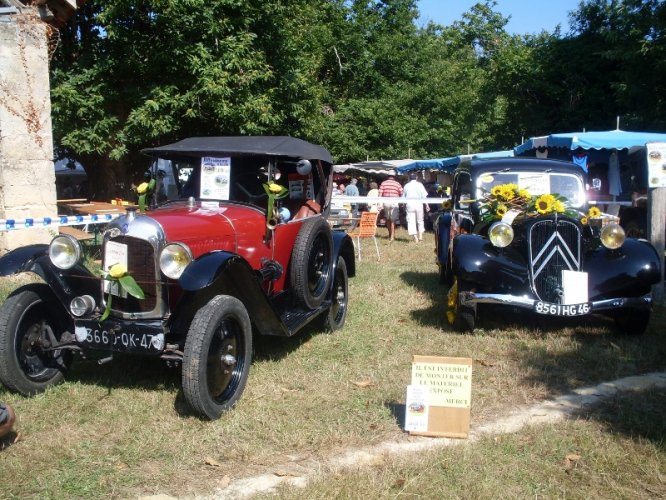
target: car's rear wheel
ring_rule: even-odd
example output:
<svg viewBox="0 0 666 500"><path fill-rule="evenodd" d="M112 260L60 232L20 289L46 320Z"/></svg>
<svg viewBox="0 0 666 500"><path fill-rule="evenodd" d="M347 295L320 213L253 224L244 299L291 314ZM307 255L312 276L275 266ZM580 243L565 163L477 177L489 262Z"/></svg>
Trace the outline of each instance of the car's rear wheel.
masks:
<svg viewBox="0 0 666 500"><path fill-rule="evenodd" d="M470 290L470 286L454 277L452 284L447 295L447 310L446 314L448 323L457 331L464 332L469 332L474 329L476 321L476 305L463 305L460 300L462 292Z"/></svg>
<svg viewBox="0 0 666 500"><path fill-rule="evenodd" d="M627 309L629 310L622 311L614 318L615 326L619 333L634 335L640 335L644 333L648 325L650 317L650 311L641 309Z"/></svg>
<svg viewBox="0 0 666 500"><path fill-rule="evenodd" d="M321 305L328 291L331 277L333 249L331 230L326 220L321 217L312 217L305 220L295 240L290 267L290 276L293 289L298 302L310 309L315 309Z"/></svg>
<svg viewBox="0 0 666 500"><path fill-rule="evenodd" d="M71 353L63 350L49 350L53 344L53 339L59 341L65 329L63 318L66 313L59 304L48 286L43 284L36 284L19 289L6 300L0 309L0 381L9 388L23 395L33 395L44 391L49 387L62 382L71 362Z"/></svg>
<svg viewBox="0 0 666 500"><path fill-rule="evenodd" d="M212 420L218 418L233 406L240 397L245 387L249 373L252 349L252 335L250 319L244 306L236 297L221 295L215 297L196 313L189 330L184 350L182 376L183 391L185 398L195 411L204 417Z"/></svg>
<svg viewBox="0 0 666 500"><path fill-rule="evenodd" d="M323 316L323 327L330 332L341 329L344 325L346 318L348 307L348 278L345 260L341 257L338 257L336 269L334 276L334 280L332 294L332 301L331 305L327 311Z"/></svg>

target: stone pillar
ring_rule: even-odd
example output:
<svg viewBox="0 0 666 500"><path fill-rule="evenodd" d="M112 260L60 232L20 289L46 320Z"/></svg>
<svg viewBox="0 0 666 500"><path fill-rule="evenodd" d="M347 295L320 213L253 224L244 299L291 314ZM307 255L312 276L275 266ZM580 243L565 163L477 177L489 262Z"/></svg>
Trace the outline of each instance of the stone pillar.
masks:
<svg viewBox="0 0 666 500"><path fill-rule="evenodd" d="M21 13L0 16L0 219L20 219L57 215L55 179L53 164L53 146L49 76L49 65L46 24L41 21L35 9L22 9ZM35 243L48 243L57 230L53 227L4 231L0 228L0 254L23 245Z"/></svg>

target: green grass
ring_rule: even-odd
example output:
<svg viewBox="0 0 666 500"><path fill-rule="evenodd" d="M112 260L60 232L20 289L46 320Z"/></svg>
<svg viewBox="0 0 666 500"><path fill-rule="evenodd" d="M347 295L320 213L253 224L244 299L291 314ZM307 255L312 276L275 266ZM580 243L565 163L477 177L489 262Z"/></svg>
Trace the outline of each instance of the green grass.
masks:
<svg viewBox="0 0 666 500"><path fill-rule="evenodd" d="M438 285L431 233L421 245L409 241L403 230L391 244L380 227L381 262L375 260L371 242L363 241L364 260L357 263L357 277L350 280L350 310L344 330L330 335L311 329L289 339L257 338L248 386L238 405L216 422L202 422L188 410L180 389L180 372L154 360L119 356L111 363L99 366L93 361L77 360L65 383L33 398L24 398L0 388L0 399L11 403L17 410L19 441L0 452L1 497L37 497L131 496L164 492L176 496L211 493L224 475L232 480L260 473L295 457L317 460L348 448L410 438L401 431L402 409L414 354L470 357L474 359L472 426L489 421L515 408L605 380L664 369L666 341L662 333L663 309L656 310L649 332L638 338L614 334L605 320L595 320L586 325L535 320L513 313L484 310L477 330L469 336L452 332L444 320L445 289ZM539 428L499 440L508 444L500 446L492 440L469 447L443 450L427 460L434 473L461 483L451 496L492 496L492 487L483 490L483 474L495 475L501 488L502 471L514 464L526 468L524 483L498 496L526 495L579 496L574 489L559 490L546 479L530 482L529 475L540 475L544 466L519 445L524 434L536 442L549 432L554 436L535 449L550 453L555 468L561 448L552 449L559 439L575 448L579 426L594 426L584 431L607 438L615 434L599 421L582 419L545 430ZM409 461L362 472L361 490L371 496L416 495L415 490L394 489L397 480L415 475L443 488L446 484L427 477L424 463ZM643 460L645 454L663 468L664 447L640 448L632 436L608 443L608 452ZM313 487L312 496L356 496L354 486L344 489L335 478L327 485ZM0 280L4 293L18 284L14 277ZM592 444L578 447L587 459L596 453ZM622 480L630 492L637 480ZM474 448L491 455L481 461ZM463 482L471 485L470 495L463 488Z"/></svg>

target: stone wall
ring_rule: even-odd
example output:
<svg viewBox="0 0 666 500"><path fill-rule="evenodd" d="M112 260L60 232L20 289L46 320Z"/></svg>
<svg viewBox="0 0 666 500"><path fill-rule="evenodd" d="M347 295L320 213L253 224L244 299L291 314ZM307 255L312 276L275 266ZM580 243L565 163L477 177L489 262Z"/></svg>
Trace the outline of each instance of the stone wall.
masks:
<svg viewBox="0 0 666 500"><path fill-rule="evenodd" d="M22 13L0 16L0 219L52 216L57 213L55 179L53 164L53 147L49 77L49 63L46 31L47 27L32 9L23 9ZM10 231L0 231L0 254L23 245L34 243L48 243L54 234L54 229L41 228Z"/></svg>

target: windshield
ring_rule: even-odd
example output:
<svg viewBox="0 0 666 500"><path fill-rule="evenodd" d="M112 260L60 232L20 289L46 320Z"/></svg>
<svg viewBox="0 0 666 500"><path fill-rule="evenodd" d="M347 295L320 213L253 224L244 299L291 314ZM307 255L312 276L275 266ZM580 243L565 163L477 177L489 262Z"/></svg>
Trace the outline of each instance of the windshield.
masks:
<svg viewBox="0 0 666 500"><path fill-rule="evenodd" d="M477 198L481 198L484 194L490 192L493 186L504 184L516 184L519 189L526 189L531 195L536 196L544 194L557 194L566 198L566 204L571 207L577 208L585 204L585 193L582 180L576 175L558 172L490 172L480 175L477 181Z"/></svg>

